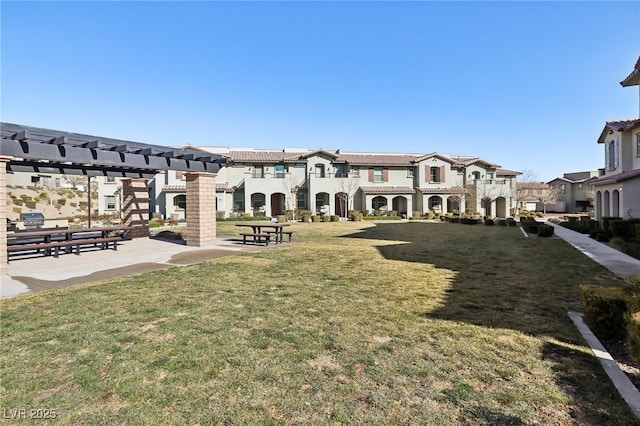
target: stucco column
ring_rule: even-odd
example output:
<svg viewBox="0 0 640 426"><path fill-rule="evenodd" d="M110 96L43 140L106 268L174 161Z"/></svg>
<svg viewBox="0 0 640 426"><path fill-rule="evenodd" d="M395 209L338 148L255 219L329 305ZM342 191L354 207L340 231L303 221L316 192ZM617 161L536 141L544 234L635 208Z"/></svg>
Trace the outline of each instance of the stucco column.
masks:
<svg viewBox="0 0 640 426"><path fill-rule="evenodd" d="M187 245L200 247L216 245L216 174L212 173L186 173L186 218L187 222L186 235Z"/></svg>
<svg viewBox="0 0 640 426"><path fill-rule="evenodd" d="M128 232L128 236L132 238L140 238L149 236L149 230L148 226L149 218L149 204L148 179L122 179L123 203L123 221L125 226L135 226L137 228Z"/></svg>
<svg viewBox="0 0 640 426"><path fill-rule="evenodd" d="M0 156L0 223L4 223L5 225L0 227L0 276L7 275L8 271L7 237L7 229L6 224L7 212L7 199L6 176L6 164L13 158L8 156Z"/></svg>

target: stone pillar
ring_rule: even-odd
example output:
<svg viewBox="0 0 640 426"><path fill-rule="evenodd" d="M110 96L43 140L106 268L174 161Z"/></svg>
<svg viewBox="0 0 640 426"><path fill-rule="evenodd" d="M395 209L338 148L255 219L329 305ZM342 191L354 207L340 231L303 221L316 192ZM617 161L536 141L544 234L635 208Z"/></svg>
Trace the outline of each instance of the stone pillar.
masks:
<svg viewBox="0 0 640 426"><path fill-rule="evenodd" d="M128 232L128 236L132 238L140 238L149 236L149 230L148 226L149 218L149 204L148 179L122 179L122 184L123 204L122 209L124 225L138 227Z"/></svg>
<svg viewBox="0 0 640 426"><path fill-rule="evenodd" d="M187 241L187 246L193 246L200 247L216 245L216 174L212 173L186 173L186 217L187 225L185 237Z"/></svg>
<svg viewBox="0 0 640 426"><path fill-rule="evenodd" d="M0 276L7 275L8 271L7 235L6 219L7 217L7 199L6 176L6 164L13 158L8 156L0 156L0 223L4 224L6 225L0 226Z"/></svg>

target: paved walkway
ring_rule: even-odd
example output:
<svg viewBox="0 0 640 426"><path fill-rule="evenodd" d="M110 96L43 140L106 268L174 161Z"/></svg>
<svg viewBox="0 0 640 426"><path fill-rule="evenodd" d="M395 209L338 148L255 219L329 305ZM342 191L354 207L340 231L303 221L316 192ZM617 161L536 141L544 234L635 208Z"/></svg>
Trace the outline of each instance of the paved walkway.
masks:
<svg viewBox="0 0 640 426"><path fill-rule="evenodd" d="M593 260L608 269L616 275L623 278L629 275L640 275L640 260L636 259L591 238L588 235L579 233L549 222L544 222L555 227L554 233Z"/></svg>
<svg viewBox="0 0 640 426"><path fill-rule="evenodd" d="M218 238L216 246L203 248L186 246L182 243L146 238L140 238L119 243L117 251L105 250L83 251L79 256L74 254L64 254L56 258L49 256L45 257L40 255L29 258L11 260L8 266L8 275L0 278L0 299L5 299L24 294L33 293L106 280L117 277L127 277L151 271L165 269L177 266L199 263L224 256L238 254L244 252L253 252L273 248L254 245L243 245L239 240Z"/></svg>

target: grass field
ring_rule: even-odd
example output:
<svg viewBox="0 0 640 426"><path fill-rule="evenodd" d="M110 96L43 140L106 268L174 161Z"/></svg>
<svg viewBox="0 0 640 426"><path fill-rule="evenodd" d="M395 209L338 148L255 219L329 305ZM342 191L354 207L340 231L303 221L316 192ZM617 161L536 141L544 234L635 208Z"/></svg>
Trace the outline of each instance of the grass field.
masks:
<svg viewBox="0 0 640 426"><path fill-rule="evenodd" d="M616 284L619 279L558 239L526 239L517 228L441 223L379 223L293 224L295 244L285 244L262 252L221 258L211 262L92 285L1 301L1 409L54 409L60 424L275 424L566 425L634 424L634 419L567 317L567 309L579 310L579 284ZM232 223L218 223L218 235L238 234Z"/></svg>

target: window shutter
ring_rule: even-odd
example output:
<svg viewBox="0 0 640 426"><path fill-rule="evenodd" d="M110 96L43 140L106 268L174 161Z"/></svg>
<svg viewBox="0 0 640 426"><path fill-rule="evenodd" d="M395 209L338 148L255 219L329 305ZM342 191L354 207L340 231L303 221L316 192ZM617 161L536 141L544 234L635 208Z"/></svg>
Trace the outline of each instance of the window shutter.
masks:
<svg viewBox="0 0 640 426"><path fill-rule="evenodd" d="M430 167L427 165L424 166L425 172L425 182L430 182Z"/></svg>
<svg viewBox="0 0 640 426"><path fill-rule="evenodd" d="M374 180L374 170L375 169L371 168L367 171L369 172L368 174L369 182L373 182Z"/></svg>
<svg viewBox="0 0 640 426"><path fill-rule="evenodd" d="M383 169L383 176L382 178L383 182L387 182L388 180L388 169L384 168L386 169Z"/></svg>
<svg viewBox="0 0 640 426"><path fill-rule="evenodd" d="M614 168L617 168L619 165L619 141L617 137L615 141L614 152Z"/></svg>
<svg viewBox="0 0 640 426"><path fill-rule="evenodd" d="M610 153L609 144L605 144L604 149L605 147L605 168L609 169L610 167Z"/></svg>
<svg viewBox="0 0 640 426"><path fill-rule="evenodd" d="M440 182L443 183L445 182L445 167L443 164L440 168Z"/></svg>

